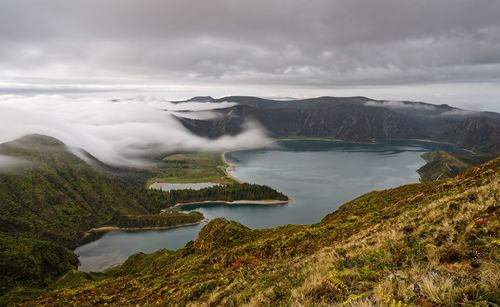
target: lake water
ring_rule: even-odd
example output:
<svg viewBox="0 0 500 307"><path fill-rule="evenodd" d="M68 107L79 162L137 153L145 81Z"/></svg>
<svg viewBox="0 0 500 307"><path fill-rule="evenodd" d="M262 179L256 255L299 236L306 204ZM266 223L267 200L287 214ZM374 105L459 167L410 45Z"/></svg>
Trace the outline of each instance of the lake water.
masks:
<svg viewBox="0 0 500 307"><path fill-rule="evenodd" d="M206 203L181 207L183 211L200 211L209 219L223 217L240 222L250 228L261 228L289 224L309 224L318 222L326 215L334 211L342 204L369 191L385 189L419 181L419 176L415 171L426 162L419 156L423 153L436 150L455 150L451 146L425 142L393 141L384 141L373 144L359 144L340 142L316 141L278 141L263 148L226 153L226 159L237 168L231 174L242 181L268 185L288 195L294 201L287 205L227 205L219 203ZM129 256L137 252L149 253L161 248L176 249L183 247L189 240L194 240L204 224L167 230L141 231L115 231L104 234L100 239L78 247L75 251L80 257L82 265L80 269L86 271L99 271L122 262Z"/></svg>

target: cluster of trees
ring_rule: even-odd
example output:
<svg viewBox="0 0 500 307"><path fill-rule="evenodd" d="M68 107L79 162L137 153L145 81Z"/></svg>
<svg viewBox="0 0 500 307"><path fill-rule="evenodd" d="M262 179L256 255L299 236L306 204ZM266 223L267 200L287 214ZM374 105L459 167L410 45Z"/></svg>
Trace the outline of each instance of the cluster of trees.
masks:
<svg viewBox="0 0 500 307"><path fill-rule="evenodd" d="M226 185L222 185L205 188L198 190L189 189L177 190L172 190L166 193L168 201L172 205L179 203L189 202L218 200L219 201L255 200L288 200L288 197L282 193L277 191L276 190L264 185L251 184L245 183L235 183L237 184Z"/></svg>
<svg viewBox="0 0 500 307"><path fill-rule="evenodd" d="M169 227L184 224L194 223L198 222L203 219L203 215L199 212L193 211L188 214L177 212L171 212L168 214L144 215L117 215L110 220L107 224L112 226L124 228L163 227Z"/></svg>

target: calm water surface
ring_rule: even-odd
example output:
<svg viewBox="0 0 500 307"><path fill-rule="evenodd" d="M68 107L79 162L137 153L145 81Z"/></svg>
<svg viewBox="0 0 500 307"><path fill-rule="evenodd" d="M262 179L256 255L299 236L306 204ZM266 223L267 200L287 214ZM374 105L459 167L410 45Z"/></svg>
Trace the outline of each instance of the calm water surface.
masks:
<svg viewBox="0 0 500 307"><path fill-rule="evenodd" d="M251 228L261 228L289 224L309 224L319 222L325 215L334 211L342 204L372 190L379 190L419 181L419 176L415 171L426 162L419 157L422 153L435 150L455 150L451 146L431 143L402 141L380 142L376 144L356 144L341 142L315 141L278 141L264 148L226 153L226 159L237 168L231 174L242 181L268 185L284 193L294 200L291 204L285 205L228 205L217 203L207 203L182 207L183 211L200 211L209 219L223 217L238 221ZM80 269L86 271L99 271L123 262L128 256L137 252L149 253L161 248L176 249L183 247L189 240L194 240L197 234L204 224L167 230L145 231L116 231L107 233L97 240L77 248L75 252L79 255L82 265Z"/></svg>

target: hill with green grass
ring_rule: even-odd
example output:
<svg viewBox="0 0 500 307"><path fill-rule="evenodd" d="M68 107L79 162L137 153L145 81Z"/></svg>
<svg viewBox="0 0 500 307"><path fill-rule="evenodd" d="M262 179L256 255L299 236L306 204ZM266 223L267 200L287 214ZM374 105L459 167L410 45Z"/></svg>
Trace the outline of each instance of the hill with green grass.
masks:
<svg viewBox="0 0 500 307"><path fill-rule="evenodd" d="M14 141L0 145L0 155L4 156L15 157L14 164L0 171L0 269L2 277L0 281L0 296L13 289L18 292L28 291L25 287L43 288L50 282L78 264L77 258L69 248L75 247L85 232L92 228L104 226L128 227L132 216L137 227L160 226L174 226L180 224L197 222L204 218L201 214L184 214L180 213L165 215L158 214L162 208L170 207L170 201L162 191L147 190L141 186L135 186L100 172L75 155L62 143L55 139L37 135L30 135Z"/></svg>
<svg viewBox="0 0 500 307"><path fill-rule="evenodd" d="M478 167L474 167L450 179L407 185L388 190L371 192L345 204L315 225L289 225L268 229L250 229L236 222L220 218L213 220L202 229L196 239L178 251L160 250L152 254L139 253L132 256L122 265L97 275L72 271L48 288L49 292L24 305L29 306L107 305L216 306L328 306L332 305L393 306L494 306L500 302L500 158Z"/></svg>
<svg viewBox="0 0 500 307"><path fill-rule="evenodd" d="M452 152L440 151L436 151L423 154L422 158L426 160L426 164L416 171L421 175L421 181L431 181L453 177L470 168L487 162L496 158L500 157L500 152L483 154L464 154Z"/></svg>

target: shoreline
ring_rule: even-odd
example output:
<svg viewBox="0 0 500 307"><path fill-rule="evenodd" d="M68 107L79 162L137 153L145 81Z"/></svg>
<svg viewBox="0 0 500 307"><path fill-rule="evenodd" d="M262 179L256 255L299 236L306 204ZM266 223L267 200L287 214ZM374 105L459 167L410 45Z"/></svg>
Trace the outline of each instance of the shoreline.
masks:
<svg viewBox="0 0 500 307"><path fill-rule="evenodd" d="M164 230L183 227L188 226L192 226L207 222L210 220L204 217L200 221L191 223L187 223L176 225L169 226L149 227L125 227L105 226L97 228L93 228L85 232L83 236L81 237L80 241L93 235L98 233L116 231L131 231L154 230Z"/></svg>
<svg viewBox="0 0 500 307"><path fill-rule="evenodd" d="M410 140L423 142L430 143L440 144L449 145L454 147L472 154L476 154L477 153L473 151L468 149L462 148L460 148L455 145L451 143L445 142L437 141L426 139L410 139Z"/></svg>
<svg viewBox="0 0 500 307"><path fill-rule="evenodd" d="M242 183L244 182L236 178L229 173L230 171L235 169L235 166L231 165L227 160L225 156L226 153L231 151L225 151L221 153L221 158L224 164L228 165L228 166L224 168L224 172L227 177L234 181L238 183Z"/></svg>

